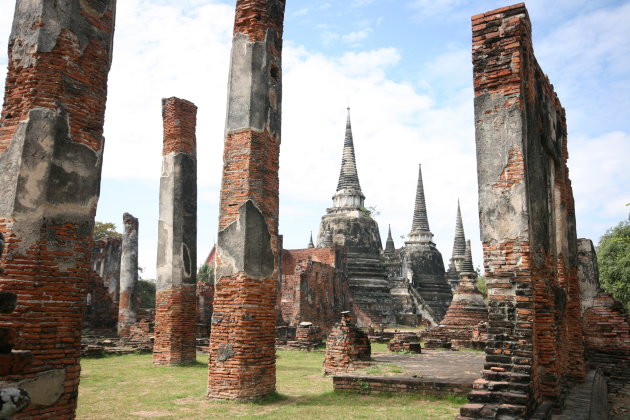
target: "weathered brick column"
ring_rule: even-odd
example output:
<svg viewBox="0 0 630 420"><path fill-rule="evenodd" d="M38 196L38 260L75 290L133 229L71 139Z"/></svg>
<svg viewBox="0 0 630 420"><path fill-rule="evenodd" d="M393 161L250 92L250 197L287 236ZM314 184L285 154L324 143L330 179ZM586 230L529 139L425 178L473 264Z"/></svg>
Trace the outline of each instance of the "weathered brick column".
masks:
<svg viewBox="0 0 630 420"><path fill-rule="evenodd" d="M577 276L577 243L573 197L566 163L568 158L565 113L552 86L538 64L533 52L530 21L523 3L472 16L476 136L479 190L479 211L485 270L488 281L489 334L484 378L469 395L470 404L461 409L461 416L493 418L497 411L502 418L520 417L527 414L544 399L560 406L571 381L584 377L584 357L580 316L579 282Z"/></svg>
<svg viewBox="0 0 630 420"><path fill-rule="evenodd" d="M137 322L137 317L136 309L137 303L138 265L138 219L127 213L123 213L123 234L121 254L119 307L118 318L118 335L124 337L128 335L130 326Z"/></svg>
<svg viewBox="0 0 630 420"><path fill-rule="evenodd" d="M229 84L223 176L221 191L215 291L210 344L208 398L248 400L275 392L275 308L279 251L278 234L278 171L281 119L281 59L284 0L237 0Z"/></svg>
<svg viewBox="0 0 630 420"><path fill-rule="evenodd" d="M163 143L162 173L160 183L160 212L158 226L158 244L157 267L155 332L153 360L154 365L169 365L195 362L196 352L195 318L196 314L196 277L197 203L196 118L197 107L193 103L179 98L172 97L162 100L163 133Z"/></svg>
<svg viewBox="0 0 630 420"><path fill-rule="evenodd" d="M3 109L0 121L0 232L6 243L0 258L0 292L12 292L18 296L15 312L0 315L0 327L16 330L15 348L32 351L33 359L29 367L18 374L3 375L2 381L21 383L31 379L43 392L31 395L31 406L17 418L74 419L80 371L79 360L82 321L85 308L87 281L90 269L91 236L98 199L103 146L103 126L108 76L111 60L115 0L104 0L99 2L46 0L17 0L13 25L9 43L9 57Z"/></svg>

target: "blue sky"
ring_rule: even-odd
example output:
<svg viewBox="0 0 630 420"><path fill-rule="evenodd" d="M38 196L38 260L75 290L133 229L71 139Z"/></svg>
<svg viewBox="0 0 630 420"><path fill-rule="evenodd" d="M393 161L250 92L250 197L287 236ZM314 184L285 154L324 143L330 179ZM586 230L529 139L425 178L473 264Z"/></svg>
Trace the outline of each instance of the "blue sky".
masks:
<svg viewBox="0 0 630 420"><path fill-rule="evenodd" d="M286 248L305 247L311 230L316 236L321 216L330 207L339 172L347 105L350 101L359 176L368 206L376 206L383 242L390 223L397 247L410 230L418 163L422 163L430 226L446 263L451 255L457 199L461 201L466 236L473 241L474 265L482 266L477 213L476 169L472 99L471 41L470 16L510 4L497 1L431 0L365 0L321 1L287 0L283 58L283 126L280 165L280 228ZM154 277L162 135L160 98L178 95L198 105L199 261L209 252L216 236L228 65L235 2L199 0L123 0L118 2L114 60L110 76L105 131L106 141L101 196L96 219L120 224L125 210L140 218L140 263L147 277ZM606 230L628 216L630 197L630 112L630 1L540 0L526 2L532 22L534 47L538 61L554 85L567 114L569 137L569 167L575 195L578 236L597 240ZM14 1L0 0L0 40L8 41ZM5 51L0 56L0 83L4 84L7 60Z"/></svg>

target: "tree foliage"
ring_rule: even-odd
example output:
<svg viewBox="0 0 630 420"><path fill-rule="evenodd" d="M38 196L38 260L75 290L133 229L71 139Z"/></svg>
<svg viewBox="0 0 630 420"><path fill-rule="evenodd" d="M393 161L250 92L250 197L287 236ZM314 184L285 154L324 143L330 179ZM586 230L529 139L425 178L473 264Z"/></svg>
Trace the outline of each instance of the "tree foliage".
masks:
<svg viewBox="0 0 630 420"><path fill-rule="evenodd" d="M103 239L107 237L115 237L119 238L122 237L122 233L117 232L116 227L114 223L106 222L102 222L96 221L94 225L93 234L93 239L94 241Z"/></svg>
<svg viewBox="0 0 630 420"><path fill-rule="evenodd" d="M603 289L611 294L630 311L630 216L627 220L621 221L618 225L607 230L605 234L601 237L597 249L597 256L600 278L600 283Z"/></svg>
<svg viewBox="0 0 630 420"><path fill-rule="evenodd" d="M213 284L214 282L214 265L211 266L206 263L202 264L204 265L201 265L198 271L197 276L197 281L200 282L210 283Z"/></svg>
<svg viewBox="0 0 630 420"><path fill-rule="evenodd" d="M156 287L155 283L149 280L139 279L137 288L138 296L138 302L140 307L148 309L151 308L155 308L156 302Z"/></svg>

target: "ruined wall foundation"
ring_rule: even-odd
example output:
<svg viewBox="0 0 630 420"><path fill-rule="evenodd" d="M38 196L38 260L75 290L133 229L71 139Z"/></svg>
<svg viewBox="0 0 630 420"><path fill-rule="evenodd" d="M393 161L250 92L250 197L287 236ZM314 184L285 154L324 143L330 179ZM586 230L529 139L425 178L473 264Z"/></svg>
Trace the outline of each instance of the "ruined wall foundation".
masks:
<svg viewBox="0 0 630 420"><path fill-rule="evenodd" d="M103 126L109 68L111 63L115 8L115 0L97 2L46 0L17 0L10 42L4 101L0 122L0 233L6 245L0 256L0 292L10 291L18 296L15 312L0 315L0 327L16 330L15 348L32 351L32 363L21 372L4 376L3 381L10 383L29 381L45 391L31 397L30 405L18 418L72 419L75 415L80 369L79 363L80 343L92 246L91 236L98 199L103 147Z"/></svg>
<svg viewBox="0 0 630 420"><path fill-rule="evenodd" d="M223 174L220 198L219 229L217 244L215 283L209 359L208 398L249 400L275 392L275 310L280 246L278 238L279 190L278 174L281 120L281 58L285 0L237 0L236 7L229 85Z"/></svg>

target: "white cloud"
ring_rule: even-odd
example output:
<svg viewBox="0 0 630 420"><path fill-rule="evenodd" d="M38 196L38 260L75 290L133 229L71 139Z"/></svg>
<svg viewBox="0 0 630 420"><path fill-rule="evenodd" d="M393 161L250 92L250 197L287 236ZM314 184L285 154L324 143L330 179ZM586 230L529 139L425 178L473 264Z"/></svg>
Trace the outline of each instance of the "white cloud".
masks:
<svg viewBox="0 0 630 420"><path fill-rule="evenodd" d="M349 34L342 35L341 39L346 43L352 44L356 44L356 43L365 39L369 36L370 30L368 29L363 29L365 30L360 30L348 33Z"/></svg>

